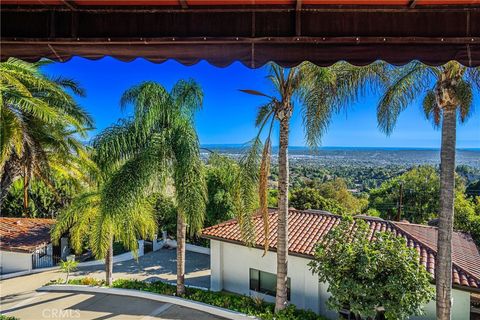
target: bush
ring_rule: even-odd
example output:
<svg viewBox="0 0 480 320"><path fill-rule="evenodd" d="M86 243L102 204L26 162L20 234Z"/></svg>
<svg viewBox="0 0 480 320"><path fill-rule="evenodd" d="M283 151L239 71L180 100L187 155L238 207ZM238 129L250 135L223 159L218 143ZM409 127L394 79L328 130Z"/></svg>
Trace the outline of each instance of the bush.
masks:
<svg viewBox="0 0 480 320"><path fill-rule="evenodd" d="M20 319L12 316L7 316L0 314L0 320L18 320Z"/></svg>
<svg viewBox="0 0 480 320"><path fill-rule="evenodd" d="M364 220L358 219L354 221L352 217L344 217L340 223L317 246L314 260L308 264L314 273L319 275L319 281L328 283L331 296L326 303L330 309L339 311L347 306L350 311L364 319L375 319L383 314L385 319L409 319L411 315L423 315L423 306L434 298L434 291L431 285L431 276L423 265L418 264L419 256L416 250L408 247L405 239L388 232L375 232L372 236L370 227Z"/></svg>

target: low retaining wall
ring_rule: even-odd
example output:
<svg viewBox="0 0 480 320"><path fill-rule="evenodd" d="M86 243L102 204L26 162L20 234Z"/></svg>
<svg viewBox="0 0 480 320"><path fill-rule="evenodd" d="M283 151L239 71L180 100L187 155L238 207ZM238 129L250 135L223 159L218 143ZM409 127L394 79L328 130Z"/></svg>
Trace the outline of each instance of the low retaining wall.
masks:
<svg viewBox="0 0 480 320"><path fill-rule="evenodd" d="M142 298L160 302L172 304L204 312L228 319L237 320L256 320L257 318L234 311L217 307L203 303L177 297L170 296L152 293L136 290L112 288L97 287L77 285L52 285L50 286L45 286L38 289L36 291L49 292L76 292L99 293L133 297L138 298Z"/></svg>
<svg viewBox="0 0 480 320"><path fill-rule="evenodd" d="M186 251L194 252L202 254L210 255L210 248L200 246L189 244L187 243L185 247ZM166 245L170 247L175 248L177 247L177 241L175 240L167 240L166 243Z"/></svg>

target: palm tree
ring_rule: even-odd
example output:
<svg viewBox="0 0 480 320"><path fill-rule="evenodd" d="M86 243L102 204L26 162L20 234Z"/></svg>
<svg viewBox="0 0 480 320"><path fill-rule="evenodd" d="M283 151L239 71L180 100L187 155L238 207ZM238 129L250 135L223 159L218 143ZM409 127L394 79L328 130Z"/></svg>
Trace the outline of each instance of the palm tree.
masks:
<svg viewBox="0 0 480 320"><path fill-rule="evenodd" d="M198 138L193 125L194 113L202 106L203 93L199 85L193 80L185 81L180 79L170 92L156 82L145 82L133 87L125 92L121 100L122 108L133 105L134 119L124 120L102 133L94 143L100 165L107 171L119 169L104 187L102 208L113 220L119 217L126 217L129 210L136 210L138 203L159 190L164 190L167 184L174 186L174 198L176 202L177 211L177 295L185 294L185 242L187 227L192 235L202 228L205 213L206 189L200 156ZM107 247L100 247L98 252L107 252Z"/></svg>
<svg viewBox="0 0 480 320"><path fill-rule="evenodd" d="M389 135L393 130L399 115L416 97L423 96L423 110L427 119L432 120L434 126L442 129L440 173L441 178L439 223L437 243L438 253L436 260L436 289L437 319L450 319L452 274L451 243L453 229L454 207L456 128L457 117L460 122L465 122L471 114L474 88L480 89L480 68L467 68L456 62L452 61L442 66L436 67L431 67L418 62L414 62L402 67L391 69L388 75L389 81L386 89L378 105L377 113L379 128Z"/></svg>
<svg viewBox="0 0 480 320"><path fill-rule="evenodd" d="M79 178L78 174L84 172L84 168L92 165L88 157L86 149L78 139L85 136L88 129L92 126L93 122L89 115L77 104L67 90L79 95L84 95L83 90L72 80L59 77L50 78L40 73L40 67L50 62L28 63L11 57L5 62L0 63L0 71L2 75L0 82L0 209L11 185L23 176L24 194L24 208L28 203L28 187L31 179L36 178L45 182L49 185L49 173L54 169L74 178Z"/></svg>
<svg viewBox="0 0 480 320"><path fill-rule="evenodd" d="M113 267L113 241L116 240L122 244L127 250L133 250L136 255L138 248L138 244L137 239L142 238L143 239L152 238L157 228L153 203L145 200L136 202L137 208L123 212L122 217L112 217L102 208L102 204L106 202L103 198L105 194L104 186L99 186L101 187L88 190L73 199L71 204L64 210L60 213L51 234L52 240L54 244L58 244L60 239L64 234L68 233L72 247L77 254L81 254L86 240L96 259L105 259L106 285L112 285ZM123 178L128 180L128 176ZM102 249L107 247L107 251ZM128 170L123 171L126 174Z"/></svg>
<svg viewBox="0 0 480 320"><path fill-rule="evenodd" d="M297 67L286 69L274 64L270 64L270 71L267 77L273 85L276 95L272 96L258 91L249 89L240 91L250 94L267 97L268 101L259 107L255 124L259 129L257 136L253 139L252 146L249 152L251 158L261 158L260 174L252 179L259 179L260 212L264 218L264 233L268 235L267 180L269 175L271 148L271 135L275 122L279 123L280 130L278 163L279 167L278 193L277 256L277 282L275 311L285 309L287 302L288 216L289 173L288 153L290 122L296 103L300 105L303 118L306 142L312 148L317 147L330 122L332 114L340 110L356 99L369 82L374 89L380 69L384 68L383 64L376 63L364 68L358 68L346 63L339 63L329 68L322 68L309 63L304 63ZM266 126L268 135L263 143L261 140L261 134ZM265 252L269 249L268 237L265 237Z"/></svg>

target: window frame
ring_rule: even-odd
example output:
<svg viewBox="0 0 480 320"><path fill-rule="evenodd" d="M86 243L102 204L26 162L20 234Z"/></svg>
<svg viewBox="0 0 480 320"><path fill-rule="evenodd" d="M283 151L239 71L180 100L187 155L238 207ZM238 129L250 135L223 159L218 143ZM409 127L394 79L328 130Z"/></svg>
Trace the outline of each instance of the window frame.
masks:
<svg viewBox="0 0 480 320"><path fill-rule="evenodd" d="M262 272L264 275L275 276L275 283L276 285L276 274L267 272L257 269L253 268L249 268L249 288L250 290L270 296L275 297L276 292L276 288L273 288L273 290L266 288L262 288ZM287 300L290 301L291 295L291 278L287 276ZM256 273L256 279L252 278L252 273Z"/></svg>

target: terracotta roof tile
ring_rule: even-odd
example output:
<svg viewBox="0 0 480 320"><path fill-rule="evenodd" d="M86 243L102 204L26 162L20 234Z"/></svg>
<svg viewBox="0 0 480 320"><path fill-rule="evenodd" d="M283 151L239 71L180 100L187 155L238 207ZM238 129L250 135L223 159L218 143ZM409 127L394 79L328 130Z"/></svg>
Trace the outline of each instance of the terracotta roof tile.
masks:
<svg viewBox="0 0 480 320"><path fill-rule="evenodd" d="M316 244L324 239L325 235L340 222L340 217L324 211L312 210L301 210L289 209L289 253L305 256L313 256ZM416 249L419 254L420 262L434 278L435 276L435 267L437 228L428 226L399 222L394 222L366 216L358 216L366 221L370 227L369 240L375 240L375 232L382 231L391 232L397 236L405 238L409 247ZM452 240L452 259L453 263L452 278L453 284L473 288L480 288L480 255L478 249L469 235L455 231ZM203 237L239 243L243 243L238 222L234 219L205 229L201 232ZM277 240L277 212L272 210L269 217L269 233L270 249L275 251ZM258 215L253 218L256 237L255 246L263 248L264 239L263 230L263 219Z"/></svg>
<svg viewBox="0 0 480 320"><path fill-rule="evenodd" d="M51 219L23 218L10 218L0 217L0 249L8 251L29 252L33 252L37 247L50 242L50 229L55 224L55 220Z"/></svg>

